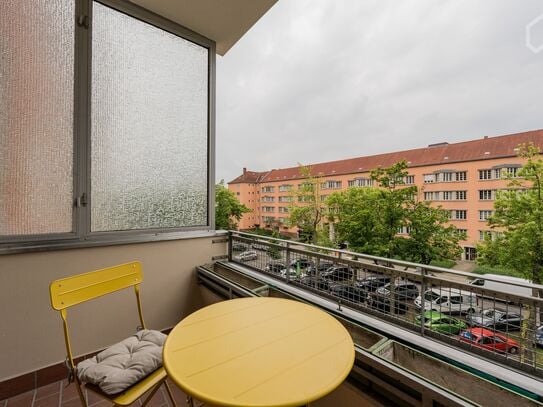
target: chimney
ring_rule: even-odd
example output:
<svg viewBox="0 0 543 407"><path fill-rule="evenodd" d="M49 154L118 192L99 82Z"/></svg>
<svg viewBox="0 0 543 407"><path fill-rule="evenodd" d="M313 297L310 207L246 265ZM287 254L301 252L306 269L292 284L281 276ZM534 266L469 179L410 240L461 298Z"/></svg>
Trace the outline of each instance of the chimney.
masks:
<svg viewBox="0 0 543 407"><path fill-rule="evenodd" d="M489 137L488 136L484 136L484 139L488 139Z"/></svg>
<svg viewBox="0 0 543 407"><path fill-rule="evenodd" d="M243 167L243 175L245 175L247 171L247 168L245 167Z"/></svg>

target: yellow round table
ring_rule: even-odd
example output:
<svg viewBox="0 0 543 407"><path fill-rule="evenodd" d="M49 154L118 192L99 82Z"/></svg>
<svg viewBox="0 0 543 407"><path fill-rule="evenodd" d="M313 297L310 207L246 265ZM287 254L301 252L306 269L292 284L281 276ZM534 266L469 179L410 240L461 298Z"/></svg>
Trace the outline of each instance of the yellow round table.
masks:
<svg viewBox="0 0 543 407"><path fill-rule="evenodd" d="M206 402L224 406L300 406L323 397L339 386L349 373L353 365L355 352L352 340L348 332L336 319L315 307L300 302L275 298L242 298L214 304L201 309L182 320L169 334L163 349L163 364L170 378L189 395Z"/></svg>

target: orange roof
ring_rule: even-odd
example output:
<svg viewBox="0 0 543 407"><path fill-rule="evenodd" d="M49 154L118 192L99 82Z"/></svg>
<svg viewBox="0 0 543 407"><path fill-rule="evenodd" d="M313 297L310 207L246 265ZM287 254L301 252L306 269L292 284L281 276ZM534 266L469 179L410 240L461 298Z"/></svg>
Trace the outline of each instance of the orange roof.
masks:
<svg viewBox="0 0 543 407"><path fill-rule="evenodd" d="M410 167L414 167L501 158L517 156L515 149L519 144L533 142L538 148L543 148L543 130L535 130L527 132L493 137L487 137L480 139L450 144L446 143L433 144L428 147L370 156L347 159L309 165L312 175L328 176L344 174L367 172L378 167L388 167L402 160L406 160ZM229 183L252 182L273 182L303 178L298 167L283 168L264 172L253 172L249 171ZM246 182L243 177L252 179Z"/></svg>
<svg viewBox="0 0 543 407"><path fill-rule="evenodd" d="M243 174L228 183L228 184L243 183L256 183L260 182L263 177L269 173L269 171L262 172L248 171L244 170Z"/></svg>

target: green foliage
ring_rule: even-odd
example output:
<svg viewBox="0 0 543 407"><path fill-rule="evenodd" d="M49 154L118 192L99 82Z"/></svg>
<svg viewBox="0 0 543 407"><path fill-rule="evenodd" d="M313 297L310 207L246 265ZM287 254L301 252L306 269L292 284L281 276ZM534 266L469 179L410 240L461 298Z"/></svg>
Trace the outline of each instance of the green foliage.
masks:
<svg viewBox="0 0 543 407"><path fill-rule="evenodd" d="M429 204L415 201L416 187L404 187L404 178L407 174L407 163L403 161L388 168L378 169L371 172L371 177L380 188L350 188L345 191L334 193L328 197L326 203L330 210L329 219L336 222L338 241L347 241L353 251L392 258L399 258L427 264L436 259L454 259L462 252L458 242L461 237L454 226L446 225L448 221L448 213L440 208L433 208ZM398 230L402 227L411 227L410 238L398 236Z"/></svg>
<svg viewBox="0 0 543 407"><path fill-rule="evenodd" d="M288 225L297 227L300 231L300 240L309 243L317 243L317 236L326 212L326 206L320 199L322 181L320 177L316 177L311 174L311 168L300 165L299 170L304 179L304 183L296 190L291 191L293 201L289 206L289 212Z"/></svg>
<svg viewBox="0 0 543 407"><path fill-rule="evenodd" d="M455 226L447 224L449 220L448 212L440 208L431 207L429 203L423 202L414 202L407 212L406 217L406 223L410 228L410 234L409 238L403 239L402 249L403 257L414 262L425 264L430 264L432 260L441 259L446 259L451 260L459 257L462 251L458 243L462 236L458 232Z"/></svg>
<svg viewBox="0 0 543 407"><path fill-rule="evenodd" d="M251 210L244 205L240 203L235 194L224 185L224 180L220 180L222 181L216 185L215 194L215 217L216 229L233 230L237 229L237 224L244 213L251 212Z"/></svg>
<svg viewBox="0 0 543 407"><path fill-rule="evenodd" d="M479 264L473 271L473 273L480 274L491 274L511 276L522 278L524 278L523 274L513 269L501 266L494 266L494 267L487 265L483 265Z"/></svg>
<svg viewBox="0 0 543 407"><path fill-rule="evenodd" d="M518 178L510 177L509 190L498 192L494 206L495 212L488 222L491 228L502 231L495 240L488 239L478 245L478 264L493 266L500 266L517 271L522 277L539 284L543 281L543 161L539 155L539 149L532 144L519 146L519 156L527 159L526 163L518 172Z"/></svg>
<svg viewBox="0 0 543 407"><path fill-rule="evenodd" d="M432 266L444 268L449 268L449 269L455 266L456 264L457 263L453 260L447 259L434 259L436 260L432 260L429 264Z"/></svg>
<svg viewBox="0 0 543 407"><path fill-rule="evenodd" d="M280 251L280 249L279 248L274 246L270 246L267 251L268 255L273 259L276 260L281 258ZM273 231L271 235L271 237L276 238L280 238L280 235L278 231Z"/></svg>

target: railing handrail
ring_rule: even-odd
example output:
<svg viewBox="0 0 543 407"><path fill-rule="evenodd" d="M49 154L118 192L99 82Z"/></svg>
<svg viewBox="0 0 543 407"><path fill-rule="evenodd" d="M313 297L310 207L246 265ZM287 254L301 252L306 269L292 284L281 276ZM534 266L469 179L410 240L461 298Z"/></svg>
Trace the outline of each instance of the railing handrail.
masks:
<svg viewBox="0 0 543 407"><path fill-rule="evenodd" d="M451 269L435 266L420 264L407 261L359 253L346 250L327 247L311 244L272 237L250 233L237 231L228 231L231 233L246 236L263 240L274 241L282 243L287 243L310 248L335 252L366 259L368 260L385 262L400 266L414 268L414 269L421 268L428 271L433 271L477 279L483 279L489 281L521 287L543 290L543 285L526 282L518 282L494 276L488 277L484 274L479 274L458 270Z"/></svg>

